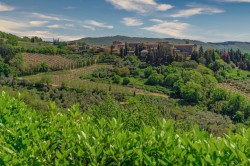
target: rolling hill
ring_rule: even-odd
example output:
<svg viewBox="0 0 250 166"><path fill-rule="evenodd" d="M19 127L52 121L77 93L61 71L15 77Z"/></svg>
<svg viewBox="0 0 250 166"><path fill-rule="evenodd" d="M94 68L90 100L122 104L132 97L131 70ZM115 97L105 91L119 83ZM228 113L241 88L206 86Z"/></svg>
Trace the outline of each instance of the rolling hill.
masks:
<svg viewBox="0 0 250 166"><path fill-rule="evenodd" d="M216 49L222 50L223 49L227 50L232 48L232 49L236 50L239 49L243 52L246 53L250 53L250 42L243 42L231 41L216 43L208 42L208 43L196 40L183 39L167 38L146 38L134 37L122 36L117 35L117 36L97 37L89 37L78 40L78 41L82 41L88 44L93 45L111 45L113 41L119 41L126 42L124 41L131 42L154 42L167 41L174 44L183 44L187 41L191 44L195 44L199 47L201 46L205 49L211 48Z"/></svg>
<svg viewBox="0 0 250 166"><path fill-rule="evenodd" d="M212 42L204 42L196 40L183 39L167 38L154 38L138 37L134 37L122 36L118 35L116 36L96 37L88 37L77 40L75 41L82 41L90 45L111 45L113 41L132 42L154 42L167 41L173 44L183 44L187 41L191 44L195 44L199 47L201 46L205 49L211 48L221 50L225 49L226 50L231 49L231 48L235 50L239 49L244 53L250 53L250 42L229 41L216 43ZM40 43L33 43L24 41L19 37L11 34L5 33L0 31L0 43L1 45L1 41L7 40L8 36L16 37L19 41L20 46L37 47L51 45L46 42Z"/></svg>
<svg viewBox="0 0 250 166"><path fill-rule="evenodd" d="M140 41L141 42L156 42L165 41L164 39L156 38L146 38L134 37L130 37L117 35L117 36L98 37L95 38L89 37L78 40L78 41L82 41L88 44L93 45L111 45L113 41L132 42Z"/></svg>

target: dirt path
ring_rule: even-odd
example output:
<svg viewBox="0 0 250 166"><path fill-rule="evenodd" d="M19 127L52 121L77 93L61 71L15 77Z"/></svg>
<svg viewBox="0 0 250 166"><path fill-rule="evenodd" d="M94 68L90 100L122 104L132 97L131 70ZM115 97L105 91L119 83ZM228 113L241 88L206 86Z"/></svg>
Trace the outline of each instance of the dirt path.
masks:
<svg viewBox="0 0 250 166"><path fill-rule="evenodd" d="M169 99L169 96L165 94L160 93L156 93L144 90L144 89L133 88L124 86L122 87L128 90L126 91L129 92L134 93L134 92L138 95L147 95L156 97L160 97L164 98ZM53 87L58 87L61 85L57 84L52 84ZM82 80L85 81L91 82L92 81L86 80ZM99 83L102 84L106 84L104 83ZM107 86L109 86L108 83Z"/></svg>
<svg viewBox="0 0 250 166"><path fill-rule="evenodd" d="M130 89L136 92L136 94L143 95L147 95L156 97L160 97L168 99L170 97L168 95L160 93L156 93L147 91L142 89L132 88Z"/></svg>
<svg viewBox="0 0 250 166"><path fill-rule="evenodd" d="M169 96L164 94L157 93L153 93L149 92L151 93L136 93L139 94L144 95L148 95L156 97L160 97L164 98L169 99Z"/></svg>

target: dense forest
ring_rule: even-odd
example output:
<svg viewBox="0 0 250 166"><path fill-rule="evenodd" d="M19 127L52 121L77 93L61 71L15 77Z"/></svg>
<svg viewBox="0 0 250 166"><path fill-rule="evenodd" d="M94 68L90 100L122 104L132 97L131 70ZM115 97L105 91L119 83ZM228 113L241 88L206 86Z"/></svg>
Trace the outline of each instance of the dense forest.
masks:
<svg viewBox="0 0 250 166"><path fill-rule="evenodd" d="M198 51L194 51L191 56L190 59L195 61L199 64L200 63L210 68L215 72L219 71L221 67L225 66L224 62L225 62L232 67L250 71L250 54L246 53L242 53L239 49L235 51L233 49L227 50L219 50L209 49L205 50L201 46ZM148 54L146 58L141 55L141 51L146 49L146 47L142 44L136 45L134 54L142 60L144 60L151 65L155 66L164 65L170 65L172 62L177 61L175 62L180 62L188 60L187 58L183 56L181 52L175 52L175 51L168 48L161 44L158 44L158 45L157 49L150 49ZM123 57L128 55L129 48L125 44L125 48L120 49L120 56Z"/></svg>
<svg viewBox="0 0 250 166"><path fill-rule="evenodd" d="M35 37L30 38L26 37L21 38L11 34L0 32L0 147L0 165L99 165L155 165L159 162L159 165L248 165L250 156L249 142L250 136L250 94L250 55L239 50L220 50L199 48L190 55L186 55L170 50L159 44L157 48L149 51L148 55L142 57L140 52L144 49L143 45L136 46L135 55L129 55L126 47L117 54L112 54L112 48L99 52L94 48L87 51L82 51L75 48L86 44L82 42L60 42L57 38L52 42L43 41L41 38Z"/></svg>

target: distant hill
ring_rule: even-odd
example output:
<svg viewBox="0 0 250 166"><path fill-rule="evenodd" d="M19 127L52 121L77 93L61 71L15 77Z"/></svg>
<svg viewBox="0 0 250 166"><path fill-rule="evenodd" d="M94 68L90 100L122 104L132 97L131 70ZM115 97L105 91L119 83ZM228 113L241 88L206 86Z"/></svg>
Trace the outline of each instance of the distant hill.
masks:
<svg viewBox="0 0 250 166"><path fill-rule="evenodd" d="M89 37L78 40L79 41L83 41L88 44L93 45L110 45L114 42L112 41L130 42L137 42L135 41L144 42L156 42L165 41L164 39L154 38L147 38L133 37L121 36L117 35L119 36L113 36L101 37L97 37L95 38Z"/></svg>
<svg viewBox="0 0 250 166"><path fill-rule="evenodd" d="M145 38L137 37L119 36L120 35L116 36L98 37L93 38L91 37L84 38L77 41L82 41L88 44L93 45L111 45L113 41L119 41L126 42L124 41L131 42L154 42L167 41L173 44L183 44L187 41L191 44L195 44L199 47L201 46L205 49L211 48L220 50L224 49L226 50L231 49L231 48L235 50L239 49L243 52L246 53L246 52L250 53L250 43L248 42L237 42L231 41L218 43L214 43L208 42L208 43L196 40L183 39L167 38Z"/></svg>

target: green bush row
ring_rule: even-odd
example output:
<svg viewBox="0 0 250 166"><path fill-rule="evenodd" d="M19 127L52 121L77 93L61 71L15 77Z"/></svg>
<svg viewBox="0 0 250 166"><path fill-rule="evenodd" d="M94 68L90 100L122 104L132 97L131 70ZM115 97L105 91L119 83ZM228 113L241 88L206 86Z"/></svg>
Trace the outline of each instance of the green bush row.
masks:
<svg viewBox="0 0 250 166"><path fill-rule="evenodd" d="M200 130L195 126L192 131L186 132L177 131L175 130L173 121L157 120L157 127L143 123L143 118L137 117L137 121L134 124L141 122L139 128L135 130L129 129L126 124L128 119L121 115L115 116L119 118L111 118L99 117L92 113L91 114L79 113L77 104L67 111L67 113L61 113L54 104L50 104L50 111L46 112L36 111L29 108L23 103L16 99L10 97L3 92L0 98L0 165L250 165L250 129L244 130L239 134L234 134L230 133L220 138L211 136L206 132ZM90 112L106 109L119 109L110 102L102 105L90 108Z"/></svg>

